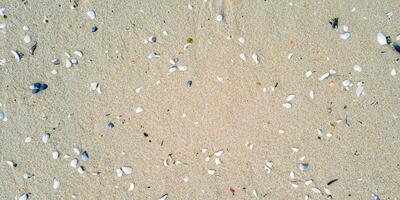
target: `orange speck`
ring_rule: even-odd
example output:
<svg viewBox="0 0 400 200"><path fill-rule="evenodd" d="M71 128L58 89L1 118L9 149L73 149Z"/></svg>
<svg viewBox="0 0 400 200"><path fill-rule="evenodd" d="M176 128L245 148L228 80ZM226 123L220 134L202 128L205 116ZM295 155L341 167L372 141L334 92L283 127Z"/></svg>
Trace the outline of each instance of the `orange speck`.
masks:
<svg viewBox="0 0 400 200"><path fill-rule="evenodd" d="M261 86L261 82L257 81L256 84L257 86Z"/></svg>
<svg viewBox="0 0 400 200"><path fill-rule="evenodd" d="M294 41L290 39L289 39L288 43L289 45L293 45L294 43Z"/></svg>
<svg viewBox="0 0 400 200"><path fill-rule="evenodd" d="M332 80L329 84L329 86L333 88L334 87L336 86L336 83L333 81Z"/></svg>

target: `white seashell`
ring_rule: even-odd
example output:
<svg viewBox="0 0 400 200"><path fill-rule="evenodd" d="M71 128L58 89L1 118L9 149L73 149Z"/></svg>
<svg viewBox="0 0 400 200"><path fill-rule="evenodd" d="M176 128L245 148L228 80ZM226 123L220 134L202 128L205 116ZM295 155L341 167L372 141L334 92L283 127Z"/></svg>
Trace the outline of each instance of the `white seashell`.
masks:
<svg viewBox="0 0 400 200"><path fill-rule="evenodd" d="M253 53L252 56L253 61L257 64L259 64L258 55L255 53Z"/></svg>
<svg viewBox="0 0 400 200"><path fill-rule="evenodd" d="M49 133L45 133L42 135L42 139L43 143L47 143L50 137L50 134Z"/></svg>
<svg viewBox="0 0 400 200"><path fill-rule="evenodd" d="M18 200L28 200L29 198L29 197L28 193L25 193L21 194L18 198Z"/></svg>
<svg viewBox="0 0 400 200"><path fill-rule="evenodd" d="M329 72L330 75L333 75L337 73L335 69L330 69Z"/></svg>
<svg viewBox="0 0 400 200"><path fill-rule="evenodd" d="M81 51L77 50L78 51L74 51L73 54L77 56L82 57L83 55L83 53Z"/></svg>
<svg viewBox="0 0 400 200"><path fill-rule="evenodd" d="M0 29L5 29L6 27L6 23L2 22L0 22Z"/></svg>
<svg viewBox="0 0 400 200"><path fill-rule="evenodd" d="M307 186L312 184L313 182L313 180L309 179L311 180L307 180L305 181L305 185L307 185Z"/></svg>
<svg viewBox="0 0 400 200"><path fill-rule="evenodd" d="M325 194L330 195L332 195L332 193L330 189L326 188L324 188L324 190Z"/></svg>
<svg viewBox="0 0 400 200"><path fill-rule="evenodd" d="M343 81L342 84L344 87L349 87L351 83L351 81L347 79Z"/></svg>
<svg viewBox="0 0 400 200"><path fill-rule="evenodd" d="M264 169L268 175L271 171L273 166L273 163L270 161L265 161L264 168Z"/></svg>
<svg viewBox="0 0 400 200"><path fill-rule="evenodd" d="M186 175L183 179L183 180L185 183L189 182L189 179L191 179L187 176Z"/></svg>
<svg viewBox="0 0 400 200"><path fill-rule="evenodd" d="M139 86L141 87L137 87L135 90L135 91L137 94L140 93L143 87Z"/></svg>
<svg viewBox="0 0 400 200"><path fill-rule="evenodd" d="M192 43L189 43L185 44L183 49L186 50L190 47Z"/></svg>
<svg viewBox="0 0 400 200"><path fill-rule="evenodd" d="M59 72L55 69L50 72L50 73L54 75L55 75Z"/></svg>
<svg viewBox="0 0 400 200"><path fill-rule="evenodd" d="M128 192L132 192L134 190L135 186L135 184L134 183L130 183L129 185Z"/></svg>
<svg viewBox="0 0 400 200"><path fill-rule="evenodd" d="M246 61L246 58L244 53L242 53L239 55L242 60L245 61Z"/></svg>
<svg viewBox="0 0 400 200"><path fill-rule="evenodd" d="M221 155L225 152L223 150L219 150L213 154L217 157L223 156Z"/></svg>
<svg viewBox="0 0 400 200"><path fill-rule="evenodd" d="M307 78L310 77L313 73L311 70L309 72L308 70L305 74Z"/></svg>
<svg viewBox="0 0 400 200"><path fill-rule="evenodd" d="M123 166L122 168L121 166L121 170L122 170L124 174L132 174L133 173L133 169L132 168L127 166Z"/></svg>
<svg viewBox="0 0 400 200"><path fill-rule="evenodd" d="M15 162L11 161L6 161L7 164L11 167L16 167L17 166Z"/></svg>
<svg viewBox="0 0 400 200"><path fill-rule="evenodd" d="M188 67L185 65L179 65L177 66L179 70L180 71L187 71Z"/></svg>
<svg viewBox="0 0 400 200"><path fill-rule="evenodd" d="M397 72L395 68L393 68L390 73L392 76L396 76L397 74Z"/></svg>
<svg viewBox="0 0 400 200"><path fill-rule="evenodd" d="M323 132L322 129L318 129L320 128L316 129L317 131L317 135L319 136L323 136Z"/></svg>
<svg viewBox="0 0 400 200"><path fill-rule="evenodd" d="M157 39L155 35L151 35L148 39L149 42L152 43L156 43Z"/></svg>
<svg viewBox="0 0 400 200"><path fill-rule="evenodd" d="M78 60L76 59L72 59L70 60L72 64L78 64Z"/></svg>
<svg viewBox="0 0 400 200"><path fill-rule="evenodd" d="M154 52L151 52L148 56L149 59L153 59L158 58L161 56Z"/></svg>
<svg viewBox="0 0 400 200"><path fill-rule="evenodd" d="M380 200L379 196L375 194L371 194L371 200Z"/></svg>
<svg viewBox="0 0 400 200"><path fill-rule="evenodd" d="M291 148L293 152L299 152L299 148L298 148L292 147L294 148Z"/></svg>
<svg viewBox="0 0 400 200"><path fill-rule="evenodd" d="M32 39L30 35L26 35L24 38L24 42L28 44L29 43L33 40Z"/></svg>
<svg viewBox="0 0 400 200"><path fill-rule="evenodd" d="M73 148L73 150L76 156L79 156L80 154L80 149L78 148Z"/></svg>
<svg viewBox="0 0 400 200"><path fill-rule="evenodd" d="M284 103L282 104L283 106L284 107L288 109L290 109L292 106L293 105L289 102Z"/></svg>
<svg viewBox="0 0 400 200"><path fill-rule="evenodd" d="M284 130L280 130L282 129L278 130L279 135L280 134L283 134L284 132Z"/></svg>
<svg viewBox="0 0 400 200"><path fill-rule="evenodd" d="M314 91L310 91L309 94L310 98L313 99L314 99Z"/></svg>
<svg viewBox="0 0 400 200"><path fill-rule="evenodd" d="M30 143L32 140L32 138L30 137L26 137L25 139L25 143Z"/></svg>
<svg viewBox="0 0 400 200"><path fill-rule="evenodd" d="M16 60L18 61L16 62L20 62L22 55L21 57L21 53L20 53L16 50L11 50L11 52Z"/></svg>
<svg viewBox="0 0 400 200"><path fill-rule="evenodd" d="M136 113L140 113L144 111L143 107L137 107L135 110Z"/></svg>
<svg viewBox="0 0 400 200"><path fill-rule="evenodd" d="M6 8L4 7L0 7L0 16L4 17L6 15L4 13Z"/></svg>
<svg viewBox="0 0 400 200"><path fill-rule="evenodd" d="M0 66L4 66L6 62L5 58L1 59L0 60Z"/></svg>
<svg viewBox="0 0 400 200"><path fill-rule="evenodd" d="M71 167L76 168L77 168L78 160L77 159L73 159L72 161L71 159L70 165Z"/></svg>
<svg viewBox="0 0 400 200"><path fill-rule="evenodd" d="M91 10L89 11L86 12L86 13L88 17L92 20L94 20L96 16L96 15L95 11Z"/></svg>
<svg viewBox="0 0 400 200"><path fill-rule="evenodd" d="M364 87L360 86L358 86L356 90L356 94L359 98L364 92Z"/></svg>
<svg viewBox="0 0 400 200"><path fill-rule="evenodd" d="M83 151L81 157L83 161L87 161L89 159L89 155L88 155L87 151Z"/></svg>
<svg viewBox="0 0 400 200"><path fill-rule="evenodd" d="M193 10L193 6L190 4L188 4L188 8L189 10Z"/></svg>
<svg viewBox="0 0 400 200"><path fill-rule="evenodd" d="M217 165L222 164L222 162L220 158L218 157L216 158L215 159L215 164Z"/></svg>
<svg viewBox="0 0 400 200"><path fill-rule="evenodd" d="M343 31L345 32L349 32L349 27L347 25L343 25Z"/></svg>
<svg viewBox="0 0 400 200"><path fill-rule="evenodd" d="M123 175L123 171L119 168L117 170L116 168L117 177L121 177Z"/></svg>
<svg viewBox="0 0 400 200"><path fill-rule="evenodd" d="M161 196L159 200L168 200L168 194L163 194L165 195Z"/></svg>
<svg viewBox="0 0 400 200"><path fill-rule="evenodd" d="M55 58L51 60L52 64L57 65L61 64L60 63L60 60L56 58Z"/></svg>
<svg viewBox="0 0 400 200"><path fill-rule="evenodd" d="M79 174L83 175L82 174L84 173L84 169L81 165L77 170Z"/></svg>
<svg viewBox="0 0 400 200"><path fill-rule="evenodd" d="M53 151L52 154L52 158L54 159L58 159L59 157L59 152L57 151Z"/></svg>
<svg viewBox="0 0 400 200"><path fill-rule="evenodd" d="M25 31L29 31L30 30L28 26L26 25L25 25L21 28Z"/></svg>
<svg viewBox="0 0 400 200"><path fill-rule="evenodd" d="M359 65L354 65L353 68L354 71L358 72L362 72L362 67Z"/></svg>
<svg viewBox="0 0 400 200"><path fill-rule="evenodd" d="M347 40L350 36L350 32L343 32L340 36L343 40Z"/></svg>
<svg viewBox="0 0 400 200"><path fill-rule="evenodd" d="M320 189L316 188L311 188L311 190L315 193L320 194L321 193Z"/></svg>
<svg viewBox="0 0 400 200"><path fill-rule="evenodd" d="M291 102L295 97L295 95L293 94L291 94L287 96L286 100L287 102Z"/></svg>
<svg viewBox="0 0 400 200"><path fill-rule="evenodd" d="M211 158L210 157L206 157L205 160L207 163Z"/></svg>
<svg viewBox="0 0 400 200"><path fill-rule="evenodd" d="M217 14L216 20L219 22L221 22L223 19L224 18L223 15L219 14L218 16Z"/></svg>
<svg viewBox="0 0 400 200"><path fill-rule="evenodd" d="M324 74L318 79L321 81L327 79L331 74L328 72Z"/></svg>
<svg viewBox="0 0 400 200"><path fill-rule="evenodd" d="M295 177L295 175L293 171L291 171L289 175L291 179L294 179Z"/></svg>
<svg viewBox="0 0 400 200"><path fill-rule="evenodd" d="M209 175L214 175L216 171L217 170L211 169L209 169L208 172Z"/></svg>
<svg viewBox="0 0 400 200"><path fill-rule="evenodd" d="M243 37L241 37L238 39L241 44L244 44L245 42L245 38Z"/></svg>
<svg viewBox="0 0 400 200"><path fill-rule="evenodd" d="M70 68L72 66L72 62L68 59L66 59L65 64L66 68Z"/></svg>
<svg viewBox="0 0 400 200"><path fill-rule="evenodd" d="M217 76L217 80L220 82L223 82L223 77Z"/></svg>
<svg viewBox="0 0 400 200"><path fill-rule="evenodd" d="M90 91L94 91L98 88L99 84L96 82L92 82L90 85Z"/></svg>
<svg viewBox="0 0 400 200"><path fill-rule="evenodd" d="M53 189L58 189L60 187L60 183L57 179L53 179Z"/></svg>
<svg viewBox="0 0 400 200"><path fill-rule="evenodd" d="M377 35L377 40L380 45L387 45L388 43L386 36L381 32L380 31Z"/></svg>
<svg viewBox="0 0 400 200"><path fill-rule="evenodd" d="M291 58L292 58L294 54L293 53L289 53L288 56L289 61Z"/></svg>
<svg viewBox="0 0 400 200"><path fill-rule="evenodd" d="M296 189L300 187L299 186L298 184L291 183L292 187Z"/></svg>
<svg viewBox="0 0 400 200"><path fill-rule="evenodd" d="M309 168L309 164L307 163L300 163L299 165L299 169L302 171L304 171L308 169Z"/></svg>

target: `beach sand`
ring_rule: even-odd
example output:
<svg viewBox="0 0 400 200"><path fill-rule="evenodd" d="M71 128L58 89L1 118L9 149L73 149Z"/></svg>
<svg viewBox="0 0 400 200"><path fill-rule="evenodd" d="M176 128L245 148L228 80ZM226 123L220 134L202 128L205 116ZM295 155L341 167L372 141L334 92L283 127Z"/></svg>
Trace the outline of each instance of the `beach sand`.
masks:
<svg viewBox="0 0 400 200"><path fill-rule="evenodd" d="M149 0L119 1L57 0L21 1L3 0L0 5L4 10L0 22L4 27L0 29L0 109L4 114L0 123L0 199L139 199L329 199L374 199L391 200L400 198L400 125L399 53L393 48L393 44L380 45L376 35L381 32L395 43L400 30L400 2L395 0L381 1L348 1L196 0ZM33 94L31 83L47 84L48 88ZM328 22L338 17L338 26L334 27ZM32 56L28 51L36 42L37 46ZM80 155L84 150L88 153L87 161ZM77 166L70 166L73 159L77 159ZM42 136L46 133L50 134L48 140Z"/></svg>

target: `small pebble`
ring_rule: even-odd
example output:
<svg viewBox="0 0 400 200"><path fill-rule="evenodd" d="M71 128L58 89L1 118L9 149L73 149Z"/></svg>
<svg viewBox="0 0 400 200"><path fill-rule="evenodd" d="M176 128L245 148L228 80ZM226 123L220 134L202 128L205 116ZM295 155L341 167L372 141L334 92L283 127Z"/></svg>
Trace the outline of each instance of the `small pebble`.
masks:
<svg viewBox="0 0 400 200"><path fill-rule="evenodd" d="M83 175L82 174L84 173L84 169L83 166L80 166L77 170L79 174Z"/></svg>
<svg viewBox="0 0 400 200"><path fill-rule="evenodd" d="M87 161L89 159L89 155L88 155L87 151L83 151L82 153L82 157L81 155L83 161Z"/></svg>
<svg viewBox="0 0 400 200"><path fill-rule="evenodd" d="M134 183L130 183L129 185L128 192L132 192L133 191L135 187Z"/></svg>
<svg viewBox="0 0 400 200"><path fill-rule="evenodd" d="M192 80L188 80L190 81L187 81L187 87L190 88L192 87L192 82L193 84Z"/></svg>
<svg viewBox="0 0 400 200"><path fill-rule="evenodd" d="M5 117L5 113L2 111L0 111L0 121L4 121L3 120Z"/></svg>
<svg viewBox="0 0 400 200"><path fill-rule="evenodd" d="M350 33L348 32L343 32L340 36L343 40L347 40L350 36Z"/></svg>
<svg viewBox="0 0 400 200"><path fill-rule="evenodd" d="M219 14L220 15L217 15L216 19L219 23L220 22L224 19L223 15Z"/></svg>
<svg viewBox="0 0 400 200"><path fill-rule="evenodd" d="M51 60L52 64L56 65L60 65L60 60L56 58L55 58Z"/></svg>
<svg viewBox="0 0 400 200"><path fill-rule="evenodd" d="M107 125L108 130L109 129L112 129L114 126L115 125L111 122L110 121Z"/></svg>
<svg viewBox="0 0 400 200"><path fill-rule="evenodd" d="M30 137L26 137L25 139L25 143L30 143L32 140L32 138Z"/></svg>
<svg viewBox="0 0 400 200"><path fill-rule="evenodd" d="M309 164L307 163L302 163L300 164L299 165L299 169L302 171L304 171L308 169L309 168Z"/></svg>
<svg viewBox="0 0 400 200"><path fill-rule="evenodd" d="M155 35L151 35L148 39L149 42L152 43L156 43L157 41L157 37Z"/></svg>
<svg viewBox="0 0 400 200"><path fill-rule="evenodd" d="M37 83L32 83L30 88L32 89L32 94L35 94L39 92L47 89L48 87L48 85L44 83L40 83L36 82Z"/></svg>
<svg viewBox="0 0 400 200"><path fill-rule="evenodd" d="M18 200L28 200L29 198L29 194L28 193L25 193L21 194L18 198Z"/></svg>
<svg viewBox="0 0 400 200"><path fill-rule="evenodd" d="M26 35L24 38L24 42L28 44L29 43L33 40L32 39L30 35Z"/></svg>
<svg viewBox="0 0 400 200"><path fill-rule="evenodd" d="M91 29L91 31L92 33L97 32L98 29L97 26L93 26Z"/></svg>

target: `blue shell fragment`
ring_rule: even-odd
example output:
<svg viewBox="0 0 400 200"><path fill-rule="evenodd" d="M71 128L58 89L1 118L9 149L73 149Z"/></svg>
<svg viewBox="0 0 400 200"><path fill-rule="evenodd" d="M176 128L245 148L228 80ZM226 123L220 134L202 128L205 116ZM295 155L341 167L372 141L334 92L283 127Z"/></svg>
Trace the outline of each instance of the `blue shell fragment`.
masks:
<svg viewBox="0 0 400 200"><path fill-rule="evenodd" d="M48 85L44 83L32 83L31 87L32 89L32 94L35 94L39 92L47 89L48 87Z"/></svg>

